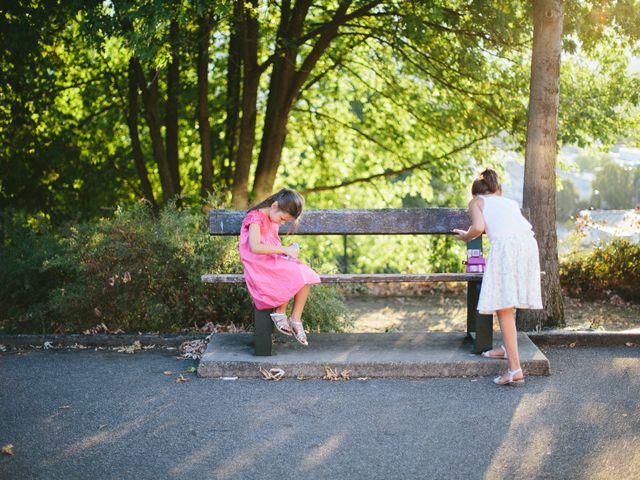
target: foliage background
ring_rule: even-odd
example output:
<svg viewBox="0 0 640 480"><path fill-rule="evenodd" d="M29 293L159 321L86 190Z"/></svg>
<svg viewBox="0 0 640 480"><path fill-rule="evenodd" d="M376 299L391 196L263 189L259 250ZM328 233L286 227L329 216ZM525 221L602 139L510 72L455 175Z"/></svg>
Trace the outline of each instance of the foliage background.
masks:
<svg viewBox="0 0 640 480"><path fill-rule="evenodd" d="M236 164L232 132L241 131L229 102L234 96L233 70L240 56L232 40L246 20L257 21L257 62L265 67L258 83L248 181L253 182L264 145L271 138L266 126L268 100L277 93L272 83L275 59L295 43L298 63L314 49L315 34L332 21L340 7L349 3L348 13L376 4L366 14L343 24L296 95L287 118L286 135L272 188L293 187L304 193L309 208L466 207L469 181L482 166L504 170L498 152L506 149L524 153L531 41L531 2L446 1L432 2L303 1L275 2L122 0L111 2L21 0L9 3L0 15L0 226L1 326L12 331L78 330L108 319L112 328L176 330L214 318L246 323L248 299L239 289L222 292L199 284L200 274L239 269L234 249L205 234L206 208L232 206L232 174ZM559 145L592 145L603 150L615 142L638 143L640 78L629 72L630 60L639 54L640 9L635 1L602 2L566 1L559 115ZM320 271L385 272L461 271L464 252L449 238L398 237L348 237L335 237L298 239L309 262ZM169 72L177 64L179 83L175 90L179 195L166 199L145 89L157 83L156 114L162 143L168 152L171 98ZM590 202L593 206L621 205L627 191L638 194L638 173L616 172L616 183L604 178L613 168L600 158L603 194ZM205 145L200 137L198 63L202 21L209 21L206 106L211 137ZM336 306L326 310L310 305L310 321L320 329L342 316L339 294L329 289L316 297ZM299 37L281 36L280 24L286 9L307 3L310 7ZM203 146L210 146L214 196L203 189ZM561 215L569 216L580 207L566 184ZM139 62L146 81L131 84L131 61ZM152 209L141 205L146 177L153 195ZM139 135L142 166L137 164L133 131Z"/></svg>

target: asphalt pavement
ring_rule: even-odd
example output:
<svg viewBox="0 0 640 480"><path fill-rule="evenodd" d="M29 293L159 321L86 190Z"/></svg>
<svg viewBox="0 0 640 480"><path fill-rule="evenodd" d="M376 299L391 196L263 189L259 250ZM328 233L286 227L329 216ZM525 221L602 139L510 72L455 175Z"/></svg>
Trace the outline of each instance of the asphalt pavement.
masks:
<svg viewBox="0 0 640 480"><path fill-rule="evenodd" d="M640 348L639 347L547 347L543 350L551 365L551 376L528 377L525 387L495 387L488 377L465 378L314 380L225 380L196 377L197 361L177 359L170 351L149 351L132 354L101 351L36 350L25 354L0 353L0 448L11 443L13 455L0 454L0 479L286 479L290 478L321 479L640 479ZM181 374L187 381L176 381Z"/></svg>

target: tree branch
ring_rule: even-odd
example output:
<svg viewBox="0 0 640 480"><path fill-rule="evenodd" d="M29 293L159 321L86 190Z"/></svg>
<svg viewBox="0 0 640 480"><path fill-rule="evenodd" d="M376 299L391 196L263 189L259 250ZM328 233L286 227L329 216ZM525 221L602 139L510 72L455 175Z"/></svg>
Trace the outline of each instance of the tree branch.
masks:
<svg viewBox="0 0 640 480"><path fill-rule="evenodd" d="M367 177L363 177L350 180L334 185L319 186L307 189L298 188L298 190L301 194L305 194L322 191L333 190L344 187L363 182L368 182L380 178L398 175L413 170L449 157L495 135L495 131L491 133L488 133L464 145L455 148L449 152L437 157L433 157L423 161L398 170L389 170L382 173L372 175Z"/></svg>

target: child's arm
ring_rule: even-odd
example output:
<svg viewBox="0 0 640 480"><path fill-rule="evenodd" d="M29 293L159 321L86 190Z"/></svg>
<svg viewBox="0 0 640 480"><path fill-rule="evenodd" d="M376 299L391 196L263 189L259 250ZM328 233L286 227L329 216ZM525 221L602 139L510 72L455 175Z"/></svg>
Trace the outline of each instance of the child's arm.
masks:
<svg viewBox="0 0 640 480"><path fill-rule="evenodd" d="M471 224L468 230L454 229L453 232L459 240L467 242L476 238L482 234L485 229L485 225L480 203L483 200L475 196L469 203L469 211L471 218Z"/></svg>
<svg viewBox="0 0 640 480"><path fill-rule="evenodd" d="M296 258L298 258L299 250L291 246L283 246L265 245L260 242L261 237L259 224L249 224L249 246L252 252L258 254L284 254Z"/></svg>

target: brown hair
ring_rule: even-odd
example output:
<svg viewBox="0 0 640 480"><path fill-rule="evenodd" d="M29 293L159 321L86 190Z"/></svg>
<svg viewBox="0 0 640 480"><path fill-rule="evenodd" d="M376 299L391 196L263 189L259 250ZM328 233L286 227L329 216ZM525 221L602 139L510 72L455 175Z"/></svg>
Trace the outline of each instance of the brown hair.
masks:
<svg viewBox="0 0 640 480"><path fill-rule="evenodd" d="M486 169L472 182L472 195L492 194L497 192L501 190L501 186L498 180L497 174L494 170L490 169Z"/></svg>
<svg viewBox="0 0 640 480"><path fill-rule="evenodd" d="M295 220L295 225L303 211L304 203L304 199L297 191L290 189L284 188L249 209L249 211L256 210L267 207L270 207L274 202L278 202L278 208L292 216Z"/></svg>

